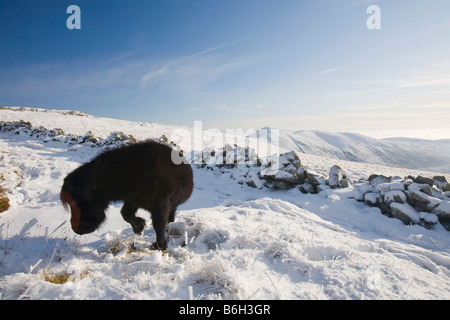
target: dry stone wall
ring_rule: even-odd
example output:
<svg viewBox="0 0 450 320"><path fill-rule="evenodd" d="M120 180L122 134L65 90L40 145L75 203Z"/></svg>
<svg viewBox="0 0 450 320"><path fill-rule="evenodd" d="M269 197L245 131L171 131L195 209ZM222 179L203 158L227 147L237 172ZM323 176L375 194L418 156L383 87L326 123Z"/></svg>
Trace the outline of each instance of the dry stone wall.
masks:
<svg viewBox="0 0 450 320"><path fill-rule="evenodd" d="M227 174L239 184L259 189L285 190L297 188L304 194L314 194L332 189L352 188L349 197L371 206L380 208L381 212L390 217L400 219L405 225L414 224L421 225L427 228L432 228L439 223L450 231L450 185L444 176L424 177L425 176L389 177L373 174L364 181L350 181L342 168L336 165L330 168L328 176L303 167L299 153L292 151L280 155L260 158L253 149L227 144L223 148L215 149L206 149L200 152L192 152L189 158L193 165L204 169L218 170L223 174ZM83 144L101 148L112 148L122 145L136 142L135 138L122 132L113 132L105 139L94 136L91 131L81 136L64 133L62 129L55 128L50 130L43 127L33 127L31 123L23 121L5 122L1 121L0 126L0 131L13 133L18 135L25 134L42 140L46 142L53 141L65 143L69 146ZM167 137L163 136L154 140L174 147Z"/></svg>

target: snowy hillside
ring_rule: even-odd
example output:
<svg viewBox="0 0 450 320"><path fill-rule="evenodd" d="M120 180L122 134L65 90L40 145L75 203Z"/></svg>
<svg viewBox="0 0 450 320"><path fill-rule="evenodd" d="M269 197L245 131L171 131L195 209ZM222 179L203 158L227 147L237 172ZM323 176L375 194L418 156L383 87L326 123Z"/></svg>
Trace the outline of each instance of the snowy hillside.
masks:
<svg viewBox="0 0 450 320"><path fill-rule="evenodd" d="M380 140L357 134L349 133L335 133L319 131L300 131L292 132L280 130L279 145L280 151L286 151L295 150L308 155L315 155L326 158L369 163L385 166L398 167L450 174L450 140L425 140L398 138L384 139ZM100 118L76 111L67 111L21 108L6 108L0 111L0 121L29 121L35 126L42 126L49 129L64 128L66 132L78 135L83 135L90 131L96 136L106 138L114 128L132 136L139 140L165 135L169 137L174 130L181 129L177 126L170 126L152 123L136 122L105 118ZM193 128L182 127L183 130L193 133ZM183 149L190 150L193 145L183 145ZM73 115L77 120L73 120ZM268 130L264 128L260 130Z"/></svg>
<svg viewBox="0 0 450 320"><path fill-rule="evenodd" d="M81 236L75 234L70 227L70 214L65 211L59 201L59 192L64 178L69 172L96 155L101 150L92 143L78 143L87 133L107 139L111 133L120 131L139 140L167 136L178 127L100 118L75 112L0 110L0 121L29 121L34 128L61 129L66 140L52 139L51 135L42 136L25 134L21 131L0 131L0 184L7 192L11 207L0 215L0 299L315 299L450 299L450 232L437 222L430 230L420 225L406 225L382 214L380 209L355 200L352 194L357 189L354 185L344 189L329 189L317 194L304 194L297 188L286 190L260 189L237 183L231 172L194 167L194 191L190 199L180 207L175 222L168 226L169 246L166 252L148 250L155 237L147 212L140 210L138 214L148 221L144 236L135 237L131 228L120 216L121 203L112 204L108 210L107 221L96 232ZM317 155L300 154L302 163L309 170L326 174L335 163L345 170L350 180L367 179L372 173L403 177L410 175L432 176L439 174L367 163L332 159L339 151L339 144L329 151L321 141L321 148L313 152ZM324 135L309 132L309 139L302 140L299 133L290 134L287 141L311 141ZM369 153L355 144L353 154ZM379 153L380 160L391 155ZM284 142L283 146L287 151L292 146ZM75 140L73 144L67 141L71 137ZM305 148L313 148L310 142Z"/></svg>
<svg viewBox="0 0 450 320"><path fill-rule="evenodd" d="M294 132L282 131L280 134L280 145L291 150L297 150L303 153L344 160L369 163L397 167L401 167L413 169L421 169L429 171L436 171L450 173L450 140L426 140L397 138L393 139L384 139L380 140L358 134L350 133L333 133L329 132L304 130Z"/></svg>

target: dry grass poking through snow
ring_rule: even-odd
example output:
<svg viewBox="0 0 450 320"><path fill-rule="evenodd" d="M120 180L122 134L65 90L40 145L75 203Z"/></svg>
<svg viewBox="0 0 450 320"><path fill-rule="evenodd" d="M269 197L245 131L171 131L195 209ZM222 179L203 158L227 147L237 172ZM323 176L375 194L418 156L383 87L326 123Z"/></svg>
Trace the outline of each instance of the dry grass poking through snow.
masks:
<svg viewBox="0 0 450 320"><path fill-rule="evenodd" d="M5 211L9 209L10 205L9 203L9 199L6 195L5 191L1 185L0 186L0 213ZM1 176L0 177L0 184L3 180L4 182L4 178L3 175Z"/></svg>

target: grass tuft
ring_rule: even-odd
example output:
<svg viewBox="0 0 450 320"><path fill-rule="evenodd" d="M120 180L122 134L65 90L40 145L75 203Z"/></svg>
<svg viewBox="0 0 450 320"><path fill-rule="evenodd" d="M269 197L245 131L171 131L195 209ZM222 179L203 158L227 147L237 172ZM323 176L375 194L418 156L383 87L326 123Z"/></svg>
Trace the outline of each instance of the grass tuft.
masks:
<svg viewBox="0 0 450 320"><path fill-rule="evenodd" d="M62 273L48 274L44 269L43 273L45 282L46 281L55 284L62 284L66 283L69 279L71 275L67 273Z"/></svg>
<svg viewBox="0 0 450 320"><path fill-rule="evenodd" d="M1 213L9 209L10 206L9 199L6 195L6 194L3 188L0 185L0 213ZM1 178L0 180L3 180L3 176L0 177Z"/></svg>

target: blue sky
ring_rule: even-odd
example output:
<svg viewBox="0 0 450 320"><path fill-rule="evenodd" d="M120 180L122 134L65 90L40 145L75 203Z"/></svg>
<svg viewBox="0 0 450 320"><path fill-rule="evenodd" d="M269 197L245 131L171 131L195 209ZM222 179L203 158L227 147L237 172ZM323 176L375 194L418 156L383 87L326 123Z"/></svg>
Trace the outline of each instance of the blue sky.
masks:
<svg viewBox="0 0 450 320"><path fill-rule="evenodd" d="M131 120L190 126L197 120L203 121L203 128L258 128L268 126L282 129L299 130L309 129L358 132L376 137L401 136L432 138L450 138L450 1L446 0L232 0L149 0L41 1L1 0L0 8L0 105L68 109L75 109L99 116ZM81 8L81 30L70 30L66 27L67 7L73 3ZM365 11L369 5L378 5L381 10L381 30L368 30L366 23L370 15Z"/></svg>

